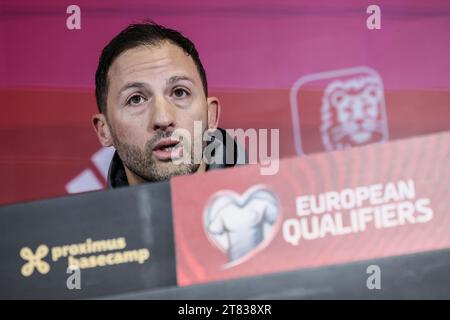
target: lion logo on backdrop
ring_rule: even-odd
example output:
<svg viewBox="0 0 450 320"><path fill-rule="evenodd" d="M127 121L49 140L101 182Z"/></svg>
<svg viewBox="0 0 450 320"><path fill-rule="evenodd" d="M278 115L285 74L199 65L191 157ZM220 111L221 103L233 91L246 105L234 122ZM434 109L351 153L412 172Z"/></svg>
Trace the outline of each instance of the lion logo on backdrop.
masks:
<svg viewBox="0 0 450 320"><path fill-rule="evenodd" d="M344 81L338 80L333 81L327 86L322 100L321 113L321 133L323 144L327 150L342 149L372 142L381 141L384 127L381 115L381 110L384 102L382 85L378 78L370 76L367 77L355 78Z"/></svg>
<svg viewBox="0 0 450 320"><path fill-rule="evenodd" d="M367 67L356 67L313 74L304 76L297 80L291 90L291 110L293 123L295 147L298 155L310 152L311 145L315 145L313 151L328 151L348 148L388 140L388 130L382 79L375 70ZM315 123L315 119L320 119L320 123ZM312 143L315 139L320 139L316 142Z"/></svg>
<svg viewBox="0 0 450 320"><path fill-rule="evenodd" d="M258 185L249 189L241 195L231 190L220 191L214 194L210 199L204 211L204 228L209 239L212 244L227 255L228 262L224 267L231 267L241 263L247 260L268 245L275 235L280 219L280 203L277 197L266 187L262 185Z"/></svg>

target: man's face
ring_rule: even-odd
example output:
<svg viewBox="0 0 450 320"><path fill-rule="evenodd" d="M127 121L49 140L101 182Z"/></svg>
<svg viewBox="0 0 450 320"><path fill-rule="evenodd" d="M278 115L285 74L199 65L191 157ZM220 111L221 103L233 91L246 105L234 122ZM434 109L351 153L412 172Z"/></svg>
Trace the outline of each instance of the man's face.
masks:
<svg viewBox="0 0 450 320"><path fill-rule="evenodd" d="M126 51L119 56L110 67L108 75L109 85L107 100L107 119L113 143L126 168L135 175L147 181L160 181L165 180L175 175L188 174L197 171L199 164L174 164L171 159L174 155L181 155L182 144L175 140L171 140L170 136L175 129L183 128L190 133L192 152L195 139L202 139L194 136L194 121L202 121L202 132L206 129L208 118L208 104L203 88L201 78L194 62L181 48L169 42L164 42L155 46L141 46Z"/></svg>

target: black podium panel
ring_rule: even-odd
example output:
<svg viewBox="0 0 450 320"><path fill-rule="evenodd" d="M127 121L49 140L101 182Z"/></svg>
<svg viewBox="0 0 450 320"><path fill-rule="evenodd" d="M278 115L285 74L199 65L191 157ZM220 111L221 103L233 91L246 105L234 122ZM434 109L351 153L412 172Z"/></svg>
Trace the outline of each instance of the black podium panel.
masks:
<svg viewBox="0 0 450 320"><path fill-rule="evenodd" d="M370 260L347 264L329 266L261 276L182 287L174 287L107 297L111 299L450 299L450 249L387 258ZM380 289L368 289L367 280L373 273L367 273L368 266L378 265L380 272Z"/></svg>
<svg viewBox="0 0 450 320"><path fill-rule="evenodd" d="M165 182L113 190L88 193L72 196L0 207L0 250L2 257L0 268L0 298L6 299L15 298L85 298L129 292L164 286L176 285L176 277L171 208L170 184ZM68 265L74 265L79 268L68 270Z"/></svg>

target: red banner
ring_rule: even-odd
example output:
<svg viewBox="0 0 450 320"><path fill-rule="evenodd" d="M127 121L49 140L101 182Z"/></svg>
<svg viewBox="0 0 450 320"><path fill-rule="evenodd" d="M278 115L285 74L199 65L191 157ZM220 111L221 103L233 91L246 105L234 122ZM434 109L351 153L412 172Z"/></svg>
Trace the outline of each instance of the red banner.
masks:
<svg viewBox="0 0 450 320"><path fill-rule="evenodd" d="M175 230L178 284L183 285L268 273L412 253L450 247L450 157L450 131L437 134L385 143L374 144L342 151L337 151L281 160L278 174L270 176L261 175L259 166L247 166L185 177L177 177L172 180L172 198Z"/></svg>

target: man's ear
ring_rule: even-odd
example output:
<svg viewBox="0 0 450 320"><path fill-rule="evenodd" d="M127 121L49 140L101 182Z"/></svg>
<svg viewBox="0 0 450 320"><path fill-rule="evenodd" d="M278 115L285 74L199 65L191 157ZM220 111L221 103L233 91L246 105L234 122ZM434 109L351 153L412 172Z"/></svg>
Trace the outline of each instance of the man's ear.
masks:
<svg viewBox="0 0 450 320"><path fill-rule="evenodd" d="M219 124L220 108L220 103L217 97L209 97L207 98L208 112L208 129L215 129L217 128Z"/></svg>
<svg viewBox="0 0 450 320"><path fill-rule="evenodd" d="M109 126L106 119L105 115L101 113L98 113L93 115L92 120L93 125L100 143L104 147L108 147L112 146L112 138Z"/></svg>

